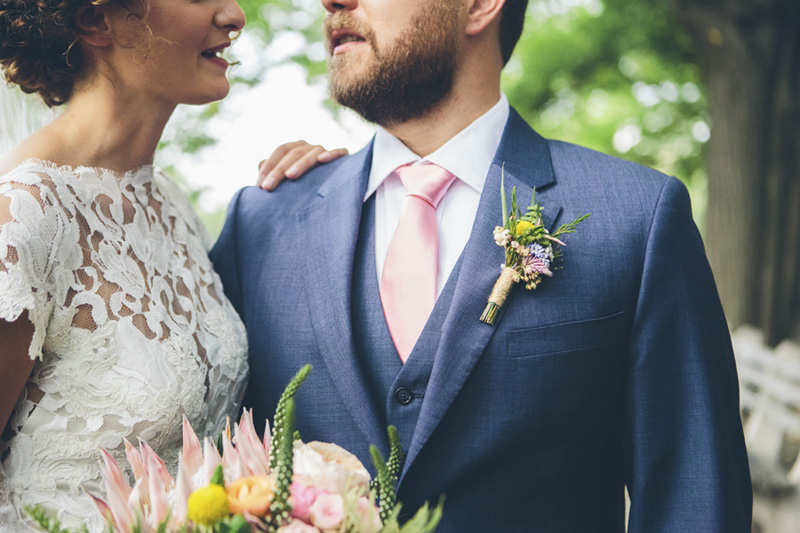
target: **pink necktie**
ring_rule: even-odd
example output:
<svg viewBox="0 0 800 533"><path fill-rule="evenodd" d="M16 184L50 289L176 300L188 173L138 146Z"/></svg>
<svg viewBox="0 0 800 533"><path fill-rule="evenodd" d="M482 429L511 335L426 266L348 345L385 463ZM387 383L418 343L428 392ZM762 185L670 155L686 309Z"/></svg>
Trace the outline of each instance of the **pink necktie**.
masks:
<svg viewBox="0 0 800 533"><path fill-rule="evenodd" d="M402 166L395 171L406 189L407 195L398 225L388 246L380 288L381 301L389 331L401 360L405 363L426 323L435 303L437 293L438 249L438 234L436 218L436 207L456 177L441 167L431 164L413 166Z"/></svg>

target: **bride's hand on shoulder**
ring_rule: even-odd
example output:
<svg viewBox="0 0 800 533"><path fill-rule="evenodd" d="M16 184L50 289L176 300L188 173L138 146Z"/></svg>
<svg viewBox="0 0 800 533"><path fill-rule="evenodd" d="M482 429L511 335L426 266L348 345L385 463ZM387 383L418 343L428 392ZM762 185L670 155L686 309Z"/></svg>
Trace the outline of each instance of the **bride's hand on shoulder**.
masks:
<svg viewBox="0 0 800 533"><path fill-rule="evenodd" d="M320 145L312 145L302 140L282 144L276 149L269 158L261 161L258 166L259 170L257 184L260 188L270 191L274 190L284 178L296 179L320 163L326 163L348 154L347 150L343 148L328 150Z"/></svg>

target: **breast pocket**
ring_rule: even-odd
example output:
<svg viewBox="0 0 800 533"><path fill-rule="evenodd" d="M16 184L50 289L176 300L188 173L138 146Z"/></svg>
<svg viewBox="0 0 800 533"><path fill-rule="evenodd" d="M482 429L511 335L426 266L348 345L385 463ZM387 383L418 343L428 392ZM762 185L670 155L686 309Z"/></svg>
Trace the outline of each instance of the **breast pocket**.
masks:
<svg viewBox="0 0 800 533"><path fill-rule="evenodd" d="M593 319L547 325L510 331L507 337L509 358L523 358L558 353L591 350L619 343L624 338L624 312L619 312L611 315Z"/></svg>

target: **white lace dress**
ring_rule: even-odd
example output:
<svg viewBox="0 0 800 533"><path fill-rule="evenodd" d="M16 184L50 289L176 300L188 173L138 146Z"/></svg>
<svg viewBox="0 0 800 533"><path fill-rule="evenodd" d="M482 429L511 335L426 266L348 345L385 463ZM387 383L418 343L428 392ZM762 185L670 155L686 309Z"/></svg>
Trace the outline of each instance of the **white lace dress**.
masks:
<svg viewBox="0 0 800 533"><path fill-rule="evenodd" d="M199 435L216 433L223 428L226 416L237 416L247 375L245 330L225 295L207 256L208 238L182 191L152 167L144 167L121 176L105 170L86 168L70 169L31 159L0 179L0 194L9 202L12 221L0 226L0 318L14 322L26 309L36 331L28 354L37 361L0 443L0 531L27 531L19 512L24 504L39 504L56 512L65 526L88 519L91 531L102 530L101 520L85 492L106 493L99 474L99 448L106 448L125 467L123 438L136 445L141 438L154 448L174 474L181 441L181 418L185 414Z"/></svg>

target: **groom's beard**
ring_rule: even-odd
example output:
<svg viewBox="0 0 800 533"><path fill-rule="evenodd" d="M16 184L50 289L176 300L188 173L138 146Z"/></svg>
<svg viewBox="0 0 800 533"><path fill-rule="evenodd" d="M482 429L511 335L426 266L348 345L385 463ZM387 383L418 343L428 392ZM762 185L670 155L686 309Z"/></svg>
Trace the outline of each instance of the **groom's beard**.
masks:
<svg viewBox="0 0 800 533"><path fill-rule="evenodd" d="M401 123L422 116L442 100L452 90L457 50L456 32L459 10L458 2L438 0L420 9L412 19L410 25L383 51L378 50L372 30L361 27L343 11L337 12L326 20L326 34L330 35L330 30L345 27L358 30L372 49L371 64L359 66L367 71L359 76L353 72L355 59L345 54L329 58L329 87L332 98L340 104L354 110L368 121L385 126Z"/></svg>

